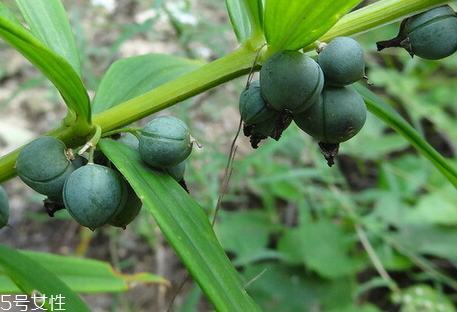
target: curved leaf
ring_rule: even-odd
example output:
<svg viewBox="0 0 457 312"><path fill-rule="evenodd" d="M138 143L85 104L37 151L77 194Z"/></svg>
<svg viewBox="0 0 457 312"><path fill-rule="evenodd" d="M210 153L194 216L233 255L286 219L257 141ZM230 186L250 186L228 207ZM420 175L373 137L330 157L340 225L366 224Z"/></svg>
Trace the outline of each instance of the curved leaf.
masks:
<svg viewBox="0 0 457 312"><path fill-rule="evenodd" d="M238 42L242 42L247 39L248 39L251 34L262 30L263 24L263 4L262 0L225 0L230 19L237 38Z"/></svg>
<svg viewBox="0 0 457 312"><path fill-rule="evenodd" d="M43 73L55 86L61 94L69 109L78 115L77 117L90 123L90 105L88 95L82 81L71 65L63 58L51 50L34 36L13 18L14 14L0 1L0 37L18 51Z"/></svg>
<svg viewBox="0 0 457 312"><path fill-rule="evenodd" d="M50 271L37 262L17 251L0 243L0 270L7 276L26 294L31 295L38 292L42 295L46 296L47 299L43 307L52 312L52 304L49 303L49 298L59 296L63 305L59 308L71 308L71 311L90 312L88 308L75 292L74 292L64 283L59 279ZM59 306L53 306L58 310Z"/></svg>
<svg viewBox="0 0 457 312"><path fill-rule="evenodd" d="M92 104L92 110L93 114L99 113L144 93L164 83L172 80L186 73L196 69L203 64L199 62L170 55L158 54L148 54L118 60L110 67L100 83Z"/></svg>
<svg viewBox="0 0 457 312"><path fill-rule="evenodd" d="M183 189L177 182L167 174L147 169L141 162L138 152L120 143L110 139L103 139L98 143L103 152L114 164L126 178L151 214L169 242L214 306L215 310L221 312L254 312L261 310L247 294L237 273L218 241L206 215L202 209Z"/></svg>
<svg viewBox="0 0 457 312"><path fill-rule="evenodd" d="M304 0L279 1L275 0L267 0L265 6L264 28L268 45L275 50L297 50L315 41L329 29L343 16L362 0L342 0L326 1Z"/></svg>
<svg viewBox="0 0 457 312"><path fill-rule="evenodd" d="M80 76L81 66L79 55L72 30L65 10L60 0L15 0L33 34L42 42L73 66L73 68Z"/></svg>
<svg viewBox="0 0 457 312"><path fill-rule="evenodd" d="M397 132L407 139L413 147L414 147L430 161L457 189L457 169L447 162L445 158L434 149L410 124L397 112L375 94L359 83L353 85L355 89L359 92L364 99L369 111L382 120Z"/></svg>
<svg viewBox="0 0 457 312"><path fill-rule="evenodd" d="M18 251L22 254L32 259L53 273L67 285L71 289L76 292L81 293L110 292L120 292L128 290L134 284L168 283L166 280L155 275L147 273L139 273L131 275L127 275L116 272L108 263L97 260L74 257L64 256L46 253L26 251ZM0 293L20 293L20 290L8 279L4 275L0 275Z"/></svg>

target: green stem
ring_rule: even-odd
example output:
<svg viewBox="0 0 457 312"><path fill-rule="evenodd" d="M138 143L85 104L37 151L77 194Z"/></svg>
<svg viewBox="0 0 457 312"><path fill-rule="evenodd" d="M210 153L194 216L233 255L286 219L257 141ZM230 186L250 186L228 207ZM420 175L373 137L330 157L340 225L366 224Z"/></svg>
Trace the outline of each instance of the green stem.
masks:
<svg viewBox="0 0 457 312"><path fill-rule="evenodd" d="M341 18L326 34L318 40L322 42L328 42L332 39L339 36L349 36L366 32L403 19L431 8L443 5L452 2L448 0L389 0L381 0L350 13ZM309 51L315 48L315 44L311 44L303 49Z"/></svg>
<svg viewBox="0 0 457 312"><path fill-rule="evenodd" d="M251 45L243 45L239 49L228 55L205 65L198 69L162 85L137 97L122 103L93 117L93 122L101 126L104 132L126 125L187 99L235 78L249 73L255 59L257 48Z"/></svg>

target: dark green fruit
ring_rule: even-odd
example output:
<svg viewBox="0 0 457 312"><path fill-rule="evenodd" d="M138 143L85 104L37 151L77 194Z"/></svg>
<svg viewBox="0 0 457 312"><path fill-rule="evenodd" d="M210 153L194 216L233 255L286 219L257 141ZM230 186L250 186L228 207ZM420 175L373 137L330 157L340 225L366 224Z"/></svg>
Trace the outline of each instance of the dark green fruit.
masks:
<svg viewBox="0 0 457 312"><path fill-rule="evenodd" d="M174 179L178 182L182 181L183 180L186 167L186 161L183 161L177 165L166 168L165 171Z"/></svg>
<svg viewBox="0 0 457 312"><path fill-rule="evenodd" d="M105 166L94 164L89 164L75 170L66 181L63 191L63 198L65 206L72 217L80 224L93 230L105 224L115 216L124 207L127 196L126 189L123 184L122 177L115 171Z"/></svg>
<svg viewBox="0 0 457 312"><path fill-rule="evenodd" d="M294 114L303 111L315 102L323 88L324 80L323 72L317 63L308 56L297 51L279 51L272 55L263 65L260 71L260 86L263 97L272 108L280 112L287 110Z"/></svg>
<svg viewBox="0 0 457 312"><path fill-rule="evenodd" d="M242 119L245 124L255 124L263 121L274 115L276 111L268 106L266 101L263 97L261 93L259 79L250 83L247 89L243 90L240 96L239 103L239 111Z"/></svg>
<svg viewBox="0 0 457 312"><path fill-rule="evenodd" d="M365 68L364 55L361 45L355 40L348 37L337 37L329 42L323 50L319 54L317 60L324 74L325 80L325 84L329 85L342 86L351 84L359 80L365 76Z"/></svg>
<svg viewBox="0 0 457 312"><path fill-rule="evenodd" d="M360 131L365 122L367 111L366 106L362 98L355 89L349 86L343 87L336 87L326 86L323 91L319 100L304 112L294 117L294 121L300 128L318 141L326 143L337 144L348 140Z"/></svg>
<svg viewBox="0 0 457 312"><path fill-rule="evenodd" d="M143 129L140 135L139 144L139 151L141 159L147 164L152 167L164 169L168 167L177 165L186 159L192 151L192 143L189 129L185 123L180 119L172 116L161 116L150 121Z"/></svg>
<svg viewBox="0 0 457 312"><path fill-rule="evenodd" d="M451 55L457 51L457 16L453 9L448 5L444 5L403 20L400 27L399 34L394 39L376 42L378 51L390 47L401 47L408 51L411 56L417 55L422 58L432 60L442 59Z"/></svg>
<svg viewBox="0 0 457 312"><path fill-rule="evenodd" d="M22 180L26 184L39 193L46 195L60 196L65 181L74 170L74 166L68 158L66 154L66 146L62 141L54 137L45 136L35 139L24 147L19 154L16 165L16 170L18 175Z"/></svg>
<svg viewBox="0 0 457 312"><path fill-rule="evenodd" d="M444 58L454 53L457 49L457 18L453 9L449 6L445 5L417 15L411 18L407 24L407 33L412 51L413 54L425 59L435 60Z"/></svg>
<svg viewBox="0 0 457 312"><path fill-rule="evenodd" d="M141 209L142 205L140 198L138 197L133 189L127 181L123 180L123 186L126 190L126 200L124 205L120 211L109 222L109 224L118 227L125 229L127 225L131 223L136 217L139 213Z"/></svg>
<svg viewBox="0 0 457 312"><path fill-rule="evenodd" d="M9 204L7 195L3 187L1 185L0 188L0 229L4 227L7 223L9 218Z"/></svg>
<svg viewBox="0 0 457 312"><path fill-rule="evenodd" d="M139 141L137 137L133 134L129 132L126 132L122 134L122 136L116 141L118 141L129 147L133 149L138 150L139 145Z"/></svg>

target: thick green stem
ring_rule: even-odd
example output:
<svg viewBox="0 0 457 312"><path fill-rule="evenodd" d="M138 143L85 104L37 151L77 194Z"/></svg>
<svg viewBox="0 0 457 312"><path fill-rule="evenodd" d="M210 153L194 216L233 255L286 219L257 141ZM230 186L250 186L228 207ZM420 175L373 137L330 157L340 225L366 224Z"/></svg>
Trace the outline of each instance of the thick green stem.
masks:
<svg viewBox="0 0 457 312"><path fill-rule="evenodd" d="M431 8L452 2L448 0L382 0L352 12L343 17L323 36L318 40L320 41L327 42L338 36L349 36L366 32L403 19ZM314 43L304 48L305 51L313 50L315 47Z"/></svg>
<svg viewBox="0 0 457 312"><path fill-rule="evenodd" d="M152 90L101 113L93 116L93 123L101 127L103 133L130 124L135 121L194 96L233 79L249 73L256 57L257 51L263 42L248 42L233 52L233 53L207 64L196 70L158 87ZM62 125L44 135L59 137L71 148L86 143L95 129L84 127L78 123L71 126ZM0 183L12 178L16 175L14 167L19 151L18 149L0 159Z"/></svg>
<svg viewBox="0 0 457 312"><path fill-rule="evenodd" d="M213 62L207 64L198 69L162 85L152 90L101 113L93 116L93 122L101 126L104 132L129 124L144 117L180 102L203 92L221 84L248 73L253 64L257 52L257 48L248 45L244 45L232 53Z"/></svg>

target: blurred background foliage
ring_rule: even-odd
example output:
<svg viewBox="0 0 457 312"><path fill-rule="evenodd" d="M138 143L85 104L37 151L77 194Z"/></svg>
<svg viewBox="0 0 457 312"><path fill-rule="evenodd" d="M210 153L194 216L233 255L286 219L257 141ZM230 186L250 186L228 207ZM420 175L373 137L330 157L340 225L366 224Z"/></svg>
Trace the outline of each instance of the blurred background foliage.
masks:
<svg viewBox="0 0 457 312"><path fill-rule="evenodd" d="M265 311L297 312L455 311L457 301L457 193L451 184L401 137L371 115L359 135L342 145L334 167L328 167L315 142L294 125L290 126L279 141L266 140L257 150L252 150L247 139L240 135L228 185L223 182L231 144L239 124L238 97L247 81L244 76L160 113L177 115L187 122L203 148L194 150L189 161L185 178L191 194L213 219L221 192L225 195L217 215L215 230L222 244L247 285L247 290ZM89 90L94 90L111 63L119 58L148 53L166 53L207 61L223 56L237 47L223 1L158 0L64 1L83 57L85 83ZM370 88L402 114L450 163L455 163L455 145L457 141L456 54L441 61L427 61L409 56L405 51L392 49L376 52L376 41L394 37L398 31L398 22L355 37L364 47ZM43 77L4 44L0 42L0 141L1 155L52 128L65 113L58 94ZM146 269L170 279L177 284L183 279L182 268L177 276L156 264L147 267L140 258L133 258L118 252L124 249L134 253L147 246L148 253L157 256L165 244L156 229L149 225L154 221L147 213L142 214L127 230L105 229L91 233L79 229L76 245L68 253L88 255L96 242L110 246L105 256L121 270ZM151 304L162 312L176 292L180 291L174 312L211 311L202 301L199 288L190 282L181 290L157 291L156 296L141 301L145 308L136 301L116 294L108 304L110 311L151 311ZM47 224L48 218L40 207L41 198L9 181L6 187L18 194L13 199L12 224L20 224L24 218L35 224ZM63 211L57 218L62 222L71 223ZM16 237L7 233L0 233L2 239ZM4 3L13 8L13 0Z"/></svg>

